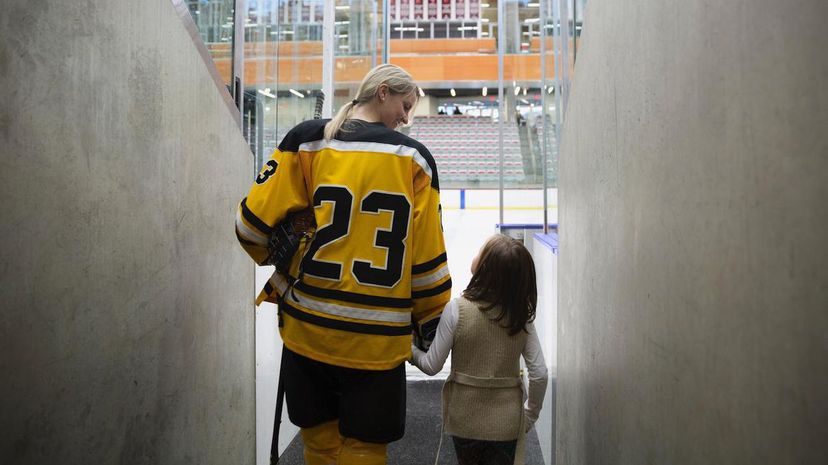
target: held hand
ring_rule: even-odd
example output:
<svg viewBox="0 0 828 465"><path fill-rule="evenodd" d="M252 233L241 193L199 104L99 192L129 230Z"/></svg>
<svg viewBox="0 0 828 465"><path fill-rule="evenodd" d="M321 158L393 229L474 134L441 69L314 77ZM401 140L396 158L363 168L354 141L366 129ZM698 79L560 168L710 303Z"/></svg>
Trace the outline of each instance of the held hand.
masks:
<svg viewBox="0 0 828 465"><path fill-rule="evenodd" d="M438 317L422 322L415 326L413 334L413 339L414 345L424 352L428 351L436 335L438 325L440 321L439 315Z"/></svg>
<svg viewBox="0 0 828 465"><path fill-rule="evenodd" d="M524 411L524 425L525 433L528 433L533 427L537 419L538 418L532 418L525 409Z"/></svg>
<svg viewBox="0 0 828 465"><path fill-rule="evenodd" d="M412 365L416 367L421 371L423 371L422 367L417 363L418 357L422 357L426 354L418 347L412 343L411 348L411 352L412 354L408 361Z"/></svg>

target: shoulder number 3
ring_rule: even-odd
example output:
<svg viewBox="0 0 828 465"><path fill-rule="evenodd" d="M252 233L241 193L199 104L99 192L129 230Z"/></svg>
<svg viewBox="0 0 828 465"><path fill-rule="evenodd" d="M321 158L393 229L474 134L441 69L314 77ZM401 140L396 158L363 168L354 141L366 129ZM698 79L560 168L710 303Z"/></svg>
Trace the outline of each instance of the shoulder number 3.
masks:
<svg viewBox="0 0 828 465"><path fill-rule="evenodd" d="M410 203L406 197L400 194L380 191L371 191L360 202L360 214L378 214L382 211L392 212L392 219L390 229L378 228L374 236L374 247L386 249L387 254L385 267L375 267L368 261L353 259L352 272L357 281L362 284L386 287L392 287L398 283L402 275L405 250L405 240L408 234L408 226L410 218ZM306 274L325 279L341 280L343 264L337 262L316 260L315 256L320 249L347 236L350 230L353 202L353 194L344 186L328 186L319 186L314 194L314 208L326 203L333 203L333 213L331 222L317 230L316 236L303 259L303 269Z"/></svg>

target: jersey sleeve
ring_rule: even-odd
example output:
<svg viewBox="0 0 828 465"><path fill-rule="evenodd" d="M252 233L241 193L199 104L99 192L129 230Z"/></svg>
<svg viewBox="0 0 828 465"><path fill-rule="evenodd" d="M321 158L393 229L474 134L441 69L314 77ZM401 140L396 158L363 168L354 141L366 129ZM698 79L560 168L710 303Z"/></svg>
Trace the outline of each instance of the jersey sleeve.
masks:
<svg viewBox="0 0 828 465"><path fill-rule="evenodd" d="M308 207L309 202L303 174L298 153L277 149L259 173L248 194L239 204L235 224L237 237L245 251L259 264L263 264L268 255L267 245L272 233L274 226L286 218L289 213Z"/></svg>
<svg viewBox="0 0 828 465"><path fill-rule="evenodd" d="M415 179L415 187L413 220L412 292L413 309L412 320L417 327L432 326L436 329L436 324L444 307L450 299L452 285L448 265L442 226L440 201L438 187L422 171Z"/></svg>

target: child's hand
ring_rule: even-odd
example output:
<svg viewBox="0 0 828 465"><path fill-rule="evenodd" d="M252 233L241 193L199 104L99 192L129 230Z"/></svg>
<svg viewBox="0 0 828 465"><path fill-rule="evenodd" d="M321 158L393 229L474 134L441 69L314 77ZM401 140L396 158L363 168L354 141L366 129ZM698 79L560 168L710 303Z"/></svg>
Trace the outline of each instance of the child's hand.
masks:
<svg viewBox="0 0 828 465"><path fill-rule="evenodd" d="M416 345L412 343L411 346L411 355L408 360L409 363L415 366L418 366L415 362L415 354L420 350Z"/></svg>
<svg viewBox="0 0 828 465"><path fill-rule="evenodd" d="M524 410L524 417L525 433L527 433L531 430L535 423L537 419L538 418L532 418L532 417L528 412L527 410Z"/></svg>

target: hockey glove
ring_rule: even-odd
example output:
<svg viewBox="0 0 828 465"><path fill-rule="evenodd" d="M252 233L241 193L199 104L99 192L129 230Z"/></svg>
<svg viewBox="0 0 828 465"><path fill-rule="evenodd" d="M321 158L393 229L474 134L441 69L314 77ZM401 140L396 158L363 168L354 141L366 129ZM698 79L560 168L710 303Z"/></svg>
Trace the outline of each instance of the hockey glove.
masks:
<svg viewBox="0 0 828 465"><path fill-rule="evenodd" d="M427 351L435 338L440 319L439 313L436 317L421 322L415 326L413 341L418 348L423 351Z"/></svg>
<svg viewBox="0 0 828 465"><path fill-rule="evenodd" d="M268 265L274 265L278 271L287 274L293 257L298 249L303 238L311 238L315 232L316 226L314 212L311 208L289 214L286 219L275 226L268 242L268 256L265 262Z"/></svg>

